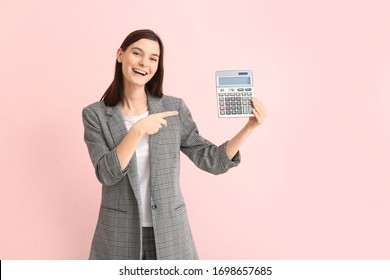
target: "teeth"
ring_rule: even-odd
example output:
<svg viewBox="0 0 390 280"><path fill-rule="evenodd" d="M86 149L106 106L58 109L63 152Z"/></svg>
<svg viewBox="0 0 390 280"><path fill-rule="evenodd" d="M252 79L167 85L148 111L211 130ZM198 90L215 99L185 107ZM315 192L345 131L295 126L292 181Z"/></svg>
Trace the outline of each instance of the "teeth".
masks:
<svg viewBox="0 0 390 280"><path fill-rule="evenodd" d="M133 71L140 74L144 76L146 75L146 72L138 69L133 69Z"/></svg>

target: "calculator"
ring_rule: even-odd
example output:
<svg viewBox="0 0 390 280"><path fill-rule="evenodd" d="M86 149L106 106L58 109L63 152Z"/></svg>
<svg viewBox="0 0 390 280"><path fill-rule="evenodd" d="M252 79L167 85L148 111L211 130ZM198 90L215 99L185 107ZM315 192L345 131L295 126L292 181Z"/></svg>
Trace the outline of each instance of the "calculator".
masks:
<svg viewBox="0 0 390 280"><path fill-rule="evenodd" d="M253 109L251 100L254 96L253 81L253 74L251 70L230 70L226 71L216 71L216 87L218 111L218 116L222 118L226 118L249 117L254 116L252 112Z"/></svg>

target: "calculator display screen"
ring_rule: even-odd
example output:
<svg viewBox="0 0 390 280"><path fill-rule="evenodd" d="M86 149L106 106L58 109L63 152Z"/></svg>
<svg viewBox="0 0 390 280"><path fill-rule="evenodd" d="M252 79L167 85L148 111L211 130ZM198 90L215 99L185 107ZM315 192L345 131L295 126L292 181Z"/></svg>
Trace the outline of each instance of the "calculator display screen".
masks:
<svg viewBox="0 0 390 280"><path fill-rule="evenodd" d="M251 83L250 77L219 77L219 85L223 86L224 85L250 85Z"/></svg>

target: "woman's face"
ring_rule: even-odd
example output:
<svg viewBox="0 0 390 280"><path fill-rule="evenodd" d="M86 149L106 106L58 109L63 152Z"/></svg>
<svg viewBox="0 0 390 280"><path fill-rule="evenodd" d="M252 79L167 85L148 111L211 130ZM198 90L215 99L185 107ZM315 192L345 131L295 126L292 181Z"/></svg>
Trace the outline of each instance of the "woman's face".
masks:
<svg viewBox="0 0 390 280"><path fill-rule="evenodd" d="M141 39L131 44L124 53L120 47L117 53L117 61L122 64L122 72L125 79L130 85L135 86L143 86L153 77L157 70L158 66L160 50L158 42L152 40L146 39Z"/></svg>

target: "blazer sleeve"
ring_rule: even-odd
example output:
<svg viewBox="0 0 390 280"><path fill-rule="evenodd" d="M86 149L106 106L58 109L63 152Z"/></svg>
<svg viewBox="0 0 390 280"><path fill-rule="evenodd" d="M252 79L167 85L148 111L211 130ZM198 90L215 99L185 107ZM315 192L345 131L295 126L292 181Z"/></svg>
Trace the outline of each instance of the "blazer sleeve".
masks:
<svg viewBox="0 0 390 280"><path fill-rule="evenodd" d="M181 125L181 151L198 167L203 170L216 175L227 172L230 168L238 166L241 160L240 151L235 155L231 161L226 154L226 145L228 141L219 146L217 146L204 138L200 135L196 124L193 120L190 112L182 99L179 108L179 114Z"/></svg>
<svg viewBox="0 0 390 280"><path fill-rule="evenodd" d="M83 109L82 114L84 129L84 140L87 146L92 163L95 169L95 173L98 181L107 186L113 185L122 179L126 175L127 168L123 171L122 171L116 151L116 146L114 149L110 150L106 142L101 124L96 112L87 107Z"/></svg>

